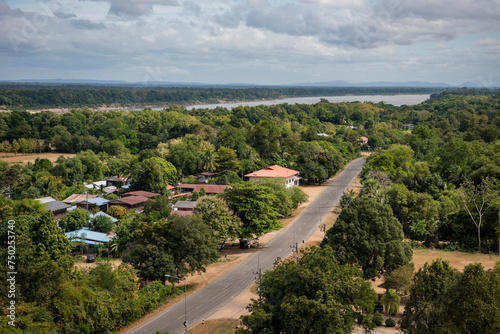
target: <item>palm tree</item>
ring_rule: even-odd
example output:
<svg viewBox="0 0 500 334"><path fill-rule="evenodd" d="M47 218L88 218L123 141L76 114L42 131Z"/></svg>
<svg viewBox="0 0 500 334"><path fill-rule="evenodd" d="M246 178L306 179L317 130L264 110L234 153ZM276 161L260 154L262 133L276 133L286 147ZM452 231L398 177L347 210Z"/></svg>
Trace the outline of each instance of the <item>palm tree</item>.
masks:
<svg viewBox="0 0 500 334"><path fill-rule="evenodd" d="M57 198L57 191L56 187L52 178L47 176L43 176L36 184L38 189L39 189L42 196L51 196Z"/></svg>
<svg viewBox="0 0 500 334"><path fill-rule="evenodd" d="M380 193L381 186L378 180L372 179L367 179L363 184L363 188L362 188L360 193L367 196L368 197L377 198Z"/></svg>
<svg viewBox="0 0 500 334"><path fill-rule="evenodd" d="M218 166L216 162L216 155L215 153L212 149L208 148L201 154L200 164L199 166L202 170L211 172L215 171Z"/></svg>
<svg viewBox="0 0 500 334"><path fill-rule="evenodd" d="M114 236L108 244L109 249L110 253L116 256L118 256L118 243L116 238Z"/></svg>
<svg viewBox="0 0 500 334"><path fill-rule="evenodd" d="M398 314L400 301L401 297L392 289L389 289L381 298L381 302L383 305L386 314L391 318L392 315L396 316Z"/></svg>

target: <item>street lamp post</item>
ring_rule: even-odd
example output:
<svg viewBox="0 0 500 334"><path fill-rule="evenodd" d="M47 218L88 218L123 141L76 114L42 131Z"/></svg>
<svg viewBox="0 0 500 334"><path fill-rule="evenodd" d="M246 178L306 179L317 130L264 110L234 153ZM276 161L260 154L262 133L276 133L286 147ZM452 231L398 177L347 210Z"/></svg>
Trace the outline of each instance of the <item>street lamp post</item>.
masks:
<svg viewBox="0 0 500 334"><path fill-rule="evenodd" d="M183 325L184 325L184 332L187 333L187 325L188 327L187 318L187 302L186 285L186 278L182 278L166 274L165 273L165 277L168 277L180 280L184 280L185 290L184 288L185 296L185 317Z"/></svg>

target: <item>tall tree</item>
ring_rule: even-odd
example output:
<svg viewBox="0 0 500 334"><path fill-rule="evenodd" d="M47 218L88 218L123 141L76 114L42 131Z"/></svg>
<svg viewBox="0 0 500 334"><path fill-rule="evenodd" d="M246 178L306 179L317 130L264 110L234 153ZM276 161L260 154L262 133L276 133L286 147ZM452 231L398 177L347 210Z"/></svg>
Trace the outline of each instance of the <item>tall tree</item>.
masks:
<svg viewBox="0 0 500 334"><path fill-rule="evenodd" d="M362 272L358 269L348 266L340 265L335 259L334 253L330 247L319 248L315 247L305 252L299 263L289 260L283 260L276 263L273 269L265 272L259 285L263 300L254 300L248 308L252 314L241 317L247 329L237 333L281 333L285 334L320 333L351 333L354 327L355 318L364 319L363 312L368 313L373 311L376 296L369 283L361 279Z"/></svg>
<svg viewBox="0 0 500 334"><path fill-rule="evenodd" d="M403 230L401 225L393 215L390 207L379 202L373 198L359 197L352 201L350 205L343 209L334 226L327 231L327 235L323 243L331 246L336 252L336 256L340 263L356 265L362 268L365 279L372 279L384 273L409 263L412 257L412 251L409 245L403 242Z"/></svg>
<svg viewBox="0 0 500 334"><path fill-rule="evenodd" d="M134 167L131 173L130 178L131 183L137 188L143 190L161 193L166 193L168 184L176 184L177 171L173 165L166 160L156 157L152 157L134 165Z"/></svg>
<svg viewBox="0 0 500 334"><path fill-rule="evenodd" d="M182 277L189 273L200 272L204 272L206 266L219 258L217 240L213 237L209 227L198 216L179 216L175 215L167 220L160 220L156 222L141 222L128 234L132 233L138 244L156 246L161 250L172 256L173 262L176 269L176 276Z"/></svg>
<svg viewBox="0 0 500 334"><path fill-rule="evenodd" d="M226 190L223 197L228 204L229 208L232 209L241 220L243 224L241 233L241 237L248 238L253 236L260 237L263 233L268 232L275 228L280 227L277 218L279 215L278 210L272 205L278 201L276 197L272 192L272 190L268 187L260 185L255 182L249 181L238 184L233 184L231 188Z"/></svg>
<svg viewBox="0 0 500 334"><path fill-rule="evenodd" d="M414 334L421 333L445 334L452 333L480 333L495 334L500 331L500 301L497 297L500 293L500 263L497 263L494 269L485 271L481 264L471 264L465 267L462 274L449 266L448 262L438 259L426 265L415 274L414 282L410 288L410 294L401 323L401 328L404 333Z"/></svg>
<svg viewBox="0 0 500 334"><path fill-rule="evenodd" d="M221 175L226 174L233 172L238 172L240 167L240 163L237 156L236 152L234 150L224 147L220 147L218 151L217 150L217 155L215 161L217 165L217 173Z"/></svg>
<svg viewBox="0 0 500 334"><path fill-rule="evenodd" d="M222 243L222 247L228 238L236 238L240 235L241 221L228 207L222 198L211 196L205 196L200 198L199 202L194 209L194 213L200 216L205 223L209 226L212 232L218 241Z"/></svg>
<svg viewBox="0 0 500 334"><path fill-rule="evenodd" d="M482 181L480 185L474 185L471 180L466 180L461 186L459 191L464 209L466 210L477 229L478 247L478 251L481 252L481 228L483 220L483 217L486 211L486 204L491 196L490 187L490 183L487 179Z"/></svg>

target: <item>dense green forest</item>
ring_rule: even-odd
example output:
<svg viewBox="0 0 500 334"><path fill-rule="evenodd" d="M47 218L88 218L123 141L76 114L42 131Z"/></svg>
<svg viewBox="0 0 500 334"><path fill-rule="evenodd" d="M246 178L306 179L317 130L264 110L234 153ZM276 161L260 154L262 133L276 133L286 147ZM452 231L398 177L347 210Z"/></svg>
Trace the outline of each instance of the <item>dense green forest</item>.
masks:
<svg viewBox="0 0 500 334"><path fill-rule="evenodd" d="M115 86L75 85L38 84L14 84L0 83L0 107L4 106L10 109L34 109L47 108L74 107L129 106L168 105L174 104L183 105L202 103L211 103L276 99L288 97L320 96L353 95L430 94L443 91L443 88L435 88L361 87L235 87L194 87L170 87L142 85L131 86L127 85Z"/></svg>
<svg viewBox="0 0 500 334"><path fill-rule="evenodd" d="M252 314L243 319L250 333L258 333L265 325L271 333L288 332L349 333L356 322L368 329L379 323L380 311L399 301L398 296L412 293L403 327L409 333L437 333L436 326L449 323L455 304L467 314L466 299L499 310L498 300L473 295L474 284L480 284L481 291L499 291L498 269L486 271L481 266L469 266L462 275L438 261L414 274L411 268L412 247L431 247L493 253L499 251L500 229L500 90L470 90L464 89L436 94L420 105L398 107L383 103L330 103L325 100L312 105L282 105L188 110L175 104L163 110L110 111L105 112L82 108L63 114L49 112L31 113L20 110L0 114L0 151L16 153L45 152L76 153L75 158L60 157L55 164L44 158L23 166L0 161L0 182L2 192L11 194L11 199L0 196L2 263L7 263L9 230L16 231L18 272L16 283L18 331L6 325L6 313L0 328L13 333L109 333L121 328L179 291L163 282L166 269L180 277L205 270L206 266L219 258L220 245L230 238L257 236L280 227L279 216L287 216L307 197L297 188L288 189L277 181L244 182L241 175L275 164L300 171L304 182L320 183L334 175L362 151L372 151L362 173L363 188L359 194L347 192L342 199L342 212L319 249L310 250L297 264L284 260L262 278L263 299L251 305ZM116 235L108 252L132 266L112 267L104 264L88 271L74 268L73 246L61 233L89 224L85 210L74 210L58 223L34 198L49 196L59 199L84 191L83 182L97 181L112 175L127 175L135 189L154 191L163 195L147 202L142 213L112 210L113 217L121 219L113 229ZM230 184L234 187L217 197L194 193L192 199L201 199L192 217L173 217L167 184L197 182L189 175L205 171L214 172L213 184ZM498 328L499 311L484 312L480 321L465 317L456 320L453 328L473 328L473 332L494 333ZM365 280L383 276L389 290L379 301ZM7 312L9 285L2 285L1 312ZM91 222L93 229L108 228L102 222ZM423 288L429 280L435 284L432 291ZM431 308L433 317L418 316ZM405 276L410 283L401 285L400 276ZM368 138L367 146L360 143L360 137ZM295 284L279 279L286 276ZM304 321L290 322L298 317Z"/></svg>

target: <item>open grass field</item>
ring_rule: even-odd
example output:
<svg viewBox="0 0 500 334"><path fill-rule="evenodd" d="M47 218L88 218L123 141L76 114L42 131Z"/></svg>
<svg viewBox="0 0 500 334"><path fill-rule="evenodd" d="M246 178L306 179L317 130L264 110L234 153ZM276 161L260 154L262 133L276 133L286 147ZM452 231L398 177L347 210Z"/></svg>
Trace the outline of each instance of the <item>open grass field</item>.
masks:
<svg viewBox="0 0 500 334"><path fill-rule="evenodd" d="M61 153L56 153L49 152L45 153L34 153L26 154L18 153L16 156L12 153L0 153L0 160L8 162L10 164L19 164L24 166L29 162L34 163L37 158L44 158L48 159L53 163L62 155L66 157L73 157L77 154Z"/></svg>
<svg viewBox="0 0 500 334"><path fill-rule="evenodd" d="M415 264L415 269L417 270L422 267L427 262L431 262L436 259L440 258L449 262L451 266L461 271L468 265L474 263L481 263L485 269L492 269L495 265L496 262L500 261L500 255L495 255L472 253L467 253L456 251L451 252L449 251L426 249L414 249L413 261Z"/></svg>

